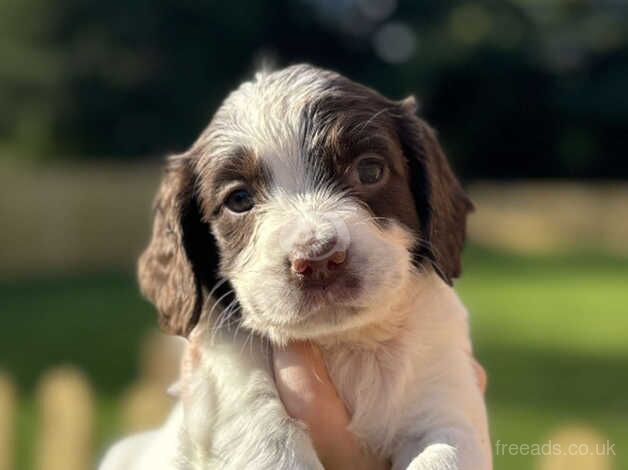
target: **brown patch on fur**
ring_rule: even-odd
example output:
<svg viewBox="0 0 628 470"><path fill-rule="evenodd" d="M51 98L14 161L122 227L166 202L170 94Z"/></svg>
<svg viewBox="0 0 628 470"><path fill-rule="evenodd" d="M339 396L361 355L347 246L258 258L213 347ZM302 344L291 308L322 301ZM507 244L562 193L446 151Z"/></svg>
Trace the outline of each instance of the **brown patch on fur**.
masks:
<svg viewBox="0 0 628 470"><path fill-rule="evenodd" d="M305 147L309 158L330 169L329 177L342 183L342 176L354 159L366 152L374 152L387 159L390 171L389 180L374 192L354 193L356 197L366 203L379 223L385 225L387 220L393 219L405 225L416 234L415 263L430 262L442 278L449 283L461 274L461 255L466 233L466 215L473 207L452 171L433 130L415 115L416 106L413 98L398 102L389 100L373 90L342 77L338 77L329 83L335 92L330 96L314 101L304 114L308 133L314 136ZM303 142L308 143L307 134Z"/></svg>
<svg viewBox="0 0 628 470"><path fill-rule="evenodd" d="M138 268L138 277L142 293L157 306L160 326L169 333L186 336L197 322L200 316L208 284L213 282L217 256L208 226L202 222L194 190L193 175L186 156L171 158L168 164L154 204L154 222L152 236L148 246L139 259Z"/></svg>
<svg viewBox="0 0 628 470"><path fill-rule="evenodd" d="M414 178L423 174L424 180L415 179L413 187L417 209L419 213L426 240L419 248L418 255L430 259L438 273L450 284L462 273L461 256L466 234L466 215L473 210L473 205L455 176L439 143L434 130L414 114L414 99L410 98L400 103L401 113L398 122L398 131L403 149L408 159L408 165ZM424 187L416 186L423 183Z"/></svg>
<svg viewBox="0 0 628 470"><path fill-rule="evenodd" d="M198 322L229 289L228 285L221 284L212 297L207 296L217 284L220 275L227 278L236 256L249 242L255 220L254 213L232 214L222 204L234 182L238 182L250 189L258 200L267 196L269 175L259 159L244 149L234 149L234 153L227 156L208 155L205 148L195 146L185 154L171 158L168 163L154 205L155 216L151 241L139 260L138 274L141 291L157 308L161 327L168 333L186 336Z"/></svg>
<svg viewBox="0 0 628 470"><path fill-rule="evenodd" d="M203 154L195 162L196 172L199 176L198 187L205 220L211 224L213 234L221 254L219 265L219 272L226 277L231 273L236 257L247 246L254 231L256 207L247 212L238 214L232 213L222 203L234 188L244 187L251 191L256 205L264 201L268 196L271 179L269 172L260 158L250 149L238 148L225 155L220 156Z"/></svg>
<svg viewBox="0 0 628 470"><path fill-rule="evenodd" d="M388 182L374 191L353 192L355 197L366 203L374 215L376 224L385 225L390 220L396 220L421 236L421 231L413 196L408 183L410 177L402 150L397 135L394 117L397 112L398 104L385 98L373 90L342 77L338 77L329 85L337 90L333 95L314 102L304 120L312 120L307 124L310 131L318 139L310 139L310 146L306 145L308 158L319 161L325 161L325 166L329 168L329 178L338 182L339 186L349 186L344 176L356 158L366 153L375 153L386 159L390 171Z"/></svg>

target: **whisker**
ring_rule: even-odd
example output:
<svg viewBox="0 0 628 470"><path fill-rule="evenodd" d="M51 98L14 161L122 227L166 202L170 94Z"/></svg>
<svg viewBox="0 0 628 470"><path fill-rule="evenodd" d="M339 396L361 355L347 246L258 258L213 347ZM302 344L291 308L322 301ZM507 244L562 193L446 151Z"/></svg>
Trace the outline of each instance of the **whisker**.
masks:
<svg viewBox="0 0 628 470"><path fill-rule="evenodd" d="M228 281L228 279L226 278L222 278L213 286L208 295L210 298L214 293L214 292Z"/></svg>
<svg viewBox="0 0 628 470"><path fill-rule="evenodd" d="M237 302L237 299L232 300L228 306L218 313L217 318L212 322L212 317L214 310L220 303L222 299L235 292L231 289L214 301L212 306L207 315L211 325L211 332L210 341L213 342L215 338L215 335L218 329L221 328L229 314L229 309L233 303Z"/></svg>

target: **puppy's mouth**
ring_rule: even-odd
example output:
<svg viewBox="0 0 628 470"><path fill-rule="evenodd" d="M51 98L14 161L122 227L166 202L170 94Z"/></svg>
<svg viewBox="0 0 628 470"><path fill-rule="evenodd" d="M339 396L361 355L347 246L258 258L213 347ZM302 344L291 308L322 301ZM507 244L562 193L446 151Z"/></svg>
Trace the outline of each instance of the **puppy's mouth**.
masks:
<svg viewBox="0 0 628 470"><path fill-rule="evenodd" d="M304 308L312 308L321 307L327 304L341 305L351 301L358 297L361 291L361 282L359 278L353 274L347 273L340 273L335 275L319 279L306 278L308 279L294 279L293 286L299 291Z"/></svg>

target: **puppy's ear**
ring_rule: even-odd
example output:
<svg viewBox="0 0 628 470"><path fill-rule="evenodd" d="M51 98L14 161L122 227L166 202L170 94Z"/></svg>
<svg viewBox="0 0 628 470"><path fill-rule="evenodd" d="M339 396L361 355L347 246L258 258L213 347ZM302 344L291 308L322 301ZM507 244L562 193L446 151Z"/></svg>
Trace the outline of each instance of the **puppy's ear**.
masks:
<svg viewBox="0 0 628 470"><path fill-rule="evenodd" d="M413 96L399 103L398 131L403 150L406 157L409 171L410 185L419 218L422 238L415 247L415 262L420 263L427 260L432 263L436 271L447 283L452 284L453 280L461 274L461 256L466 234L466 215L473 210L473 205L456 178L438 141L435 131L416 115L416 102Z"/></svg>
<svg viewBox="0 0 628 470"><path fill-rule="evenodd" d="M139 259L138 272L140 287L143 293L158 309L160 326L168 333L187 336L199 320L208 290L216 283L217 255L216 246L208 224L203 221L199 204L196 194L195 180L189 157L183 155L173 157L169 159L154 205L154 220L152 236L148 246Z"/></svg>

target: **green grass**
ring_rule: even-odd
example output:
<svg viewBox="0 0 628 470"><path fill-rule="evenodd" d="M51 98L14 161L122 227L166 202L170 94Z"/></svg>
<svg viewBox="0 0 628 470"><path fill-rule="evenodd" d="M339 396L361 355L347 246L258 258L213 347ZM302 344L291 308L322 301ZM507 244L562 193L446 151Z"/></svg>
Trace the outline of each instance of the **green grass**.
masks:
<svg viewBox="0 0 628 470"><path fill-rule="evenodd" d="M550 258L519 257L473 248L467 251L464 277L457 288L470 311L476 353L489 372L488 402L491 418L492 440L507 443L544 443L555 429L574 423L582 423L592 427L616 444L617 457L616 468L628 468L628 322L628 262L592 254L584 254ZM0 367L7 368L19 384L23 399L20 415L19 469L29 469L31 438L37 425L33 394L40 372L57 363L72 363L82 368L93 383L99 398L97 442L98 449L116 433L116 398L136 374L137 346L141 335L155 323L151 307L140 299L133 276L126 274L95 274L78 277L60 277L53 280L34 280L0 284L0 308L2 315L0 334ZM496 469L522 470L534 467L534 457L496 456Z"/></svg>
<svg viewBox="0 0 628 470"><path fill-rule="evenodd" d="M628 265L626 261L590 254L551 258L525 258L498 254L475 249L466 254L466 273L457 288L470 311L476 354L487 369L489 376L488 400L493 442L512 443L544 443L556 429L569 424L584 424L592 427L616 444L617 468L628 468L628 339ZM495 456L496 469L532 469L534 457Z"/></svg>

